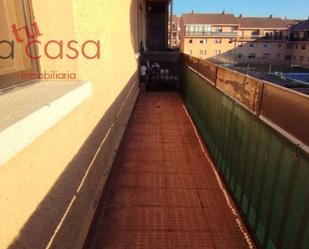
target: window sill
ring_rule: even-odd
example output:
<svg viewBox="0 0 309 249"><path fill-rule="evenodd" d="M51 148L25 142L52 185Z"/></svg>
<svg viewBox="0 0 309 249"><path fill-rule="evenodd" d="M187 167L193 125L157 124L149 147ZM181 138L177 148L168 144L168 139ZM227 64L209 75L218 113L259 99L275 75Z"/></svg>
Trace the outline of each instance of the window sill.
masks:
<svg viewBox="0 0 309 249"><path fill-rule="evenodd" d="M82 81L42 81L15 88L8 92L0 94L0 167L29 145L36 139L87 99L92 93L91 83Z"/></svg>

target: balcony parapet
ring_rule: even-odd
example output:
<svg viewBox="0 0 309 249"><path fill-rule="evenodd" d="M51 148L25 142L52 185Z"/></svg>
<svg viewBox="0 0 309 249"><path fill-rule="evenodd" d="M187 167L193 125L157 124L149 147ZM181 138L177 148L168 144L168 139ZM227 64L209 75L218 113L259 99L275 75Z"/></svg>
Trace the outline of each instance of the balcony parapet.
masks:
<svg viewBox="0 0 309 249"><path fill-rule="evenodd" d="M188 66L211 83L217 88L228 96L233 99L261 119L265 120L269 123L272 123L276 130L283 131L285 137L292 141L309 154L309 132L305 129L302 128L309 124L309 118L297 114L302 113L307 113L309 109L309 96L291 90L241 73L224 67L211 62L192 57L183 54L183 63ZM285 112L277 112L277 106L284 107Z"/></svg>
<svg viewBox="0 0 309 249"><path fill-rule="evenodd" d="M240 40L267 40L280 41L284 41L288 40L288 37L286 36L268 36L256 35L253 35L249 36L241 36L237 38Z"/></svg>
<svg viewBox="0 0 309 249"><path fill-rule="evenodd" d="M309 133L307 128L309 124L309 97L304 95L259 79L243 74L207 61L187 56L183 56L181 91L185 104L208 151L215 162L219 172L229 189L237 206L241 211L251 234L254 235L259 248L266 248L268 244L276 248L289 244L291 248L308 248L308 241L304 230L308 225L308 219L303 218L308 214L307 210L309 182L307 180L309 176ZM256 225L257 223L265 231L262 237ZM270 231L280 231L275 234Z"/></svg>
<svg viewBox="0 0 309 249"><path fill-rule="evenodd" d="M291 37L290 36L289 41L309 41L309 37Z"/></svg>

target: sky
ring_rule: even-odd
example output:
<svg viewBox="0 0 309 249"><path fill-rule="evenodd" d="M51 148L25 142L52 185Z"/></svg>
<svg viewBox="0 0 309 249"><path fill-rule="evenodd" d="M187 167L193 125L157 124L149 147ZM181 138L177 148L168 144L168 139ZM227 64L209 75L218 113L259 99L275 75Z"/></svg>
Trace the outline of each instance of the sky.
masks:
<svg viewBox="0 0 309 249"><path fill-rule="evenodd" d="M237 17L240 13L244 16L267 16L272 15L276 17L285 17L293 19L307 19L309 15L309 0L174 0L174 14L179 15L183 13L188 13L192 11L197 12L220 13L224 10L229 13L234 13Z"/></svg>

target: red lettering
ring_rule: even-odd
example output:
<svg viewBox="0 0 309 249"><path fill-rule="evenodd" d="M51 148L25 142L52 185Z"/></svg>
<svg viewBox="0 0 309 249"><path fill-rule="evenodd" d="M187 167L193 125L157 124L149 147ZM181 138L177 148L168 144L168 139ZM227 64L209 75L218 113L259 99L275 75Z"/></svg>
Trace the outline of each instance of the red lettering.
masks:
<svg viewBox="0 0 309 249"><path fill-rule="evenodd" d="M44 48L45 55L50 59L63 59L63 41L60 41L52 40L48 42L47 42ZM48 50L50 45L52 44L56 44L57 45L59 49L59 53L58 54L54 56L50 55Z"/></svg>
<svg viewBox="0 0 309 249"><path fill-rule="evenodd" d="M15 23L13 26L12 24L12 31L15 36L16 41L19 43L23 42L24 41L19 35L19 31L20 31L24 28L20 28L18 29Z"/></svg>
<svg viewBox="0 0 309 249"><path fill-rule="evenodd" d="M34 23L30 26L32 28L33 34L31 34L30 29L28 25L25 26L26 34L28 38L29 39L31 40L37 38L37 37L42 35L39 30L38 25L36 22Z"/></svg>
<svg viewBox="0 0 309 249"><path fill-rule="evenodd" d="M79 43L75 40L72 40L68 42L68 48L76 54L73 56L69 55L68 53L66 54L67 58L71 59L75 59L78 58L79 54L79 51L75 48L70 45L74 44L78 44Z"/></svg>
<svg viewBox="0 0 309 249"><path fill-rule="evenodd" d="M97 41L89 40L85 42L82 46L82 53L85 58L90 59L100 59L100 41ZM86 52L86 45L88 44L94 44L96 49L96 53L92 56L87 55Z"/></svg>
<svg viewBox="0 0 309 249"><path fill-rule="evenodd" d="M30 58L34 60L38 60L42 57L40 55L38 56L34 56L31 54L31 50L30 48L32 44L34 45L36 43L41 44L41 42L37 40L32 40L34 41L29 41L31 42L27 43L25 50L26 50L26 53L29 57Z"/></svg>

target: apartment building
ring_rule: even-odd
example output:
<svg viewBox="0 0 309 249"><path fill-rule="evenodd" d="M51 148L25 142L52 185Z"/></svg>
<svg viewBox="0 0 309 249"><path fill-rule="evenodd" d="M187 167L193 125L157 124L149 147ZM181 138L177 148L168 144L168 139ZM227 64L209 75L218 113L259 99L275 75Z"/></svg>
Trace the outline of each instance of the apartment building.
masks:
<svg viewBox="0 0 309 249"><path fill-rule="evenodd" d="M286 57L285 59L294 65L298 65L307 68L309 68L309 19L304 21L303 21L296 24L291 27L291 32L287 46L287 52Z"/></svg>
<svg viewBox="0 0 309 249"><path fill-rule="evenodd" d="M199 58L206 59L215 57L222 54L226 53L231 50L235 49L236 45L238 28L239 24L238 24L237 20L233 14L228 14L224 12L220 14L196 14L192 13L188 14L183 14L181 22L181 51L185 53Z"/></svg>
<svg viewBox="0 0 309 249"><path fill-rule="evenodd" d="M173 15L172 18L172 26L168 28L170 28L169 39L171 49L172 48L179 48L180 46L180 29L181 31L180 25L181 17L177 16L178 15Z"/></svg>
<svg viewBox="0 0 309 249"><path fill-rule="evenodd" d="M271 63L280 64L285 63L285 57L289 33L289 29L292 23L291 20L276 18L272 16L266 17L244 17L240 15L237 19L239 24L237 41L237 45L235 50L228 53L225 59L229 58L229 59L238 63L249 63L260 64Z"/></svg>
<svg viewBox="0 0 309 249"><path fill-rule="evenodd" d="M308 52L308 28L309 24L308 20L298 24L293 20L278 18L271 15L268 17L245 17L241 15L237 18L232 14L222 12L221 14L197 14L193 13L183 15L181 21L181 51L189 55L203 59L209 59L220 62L245 64L249 63L256 64L295 64L305 66L309 65Z"/></svg>

